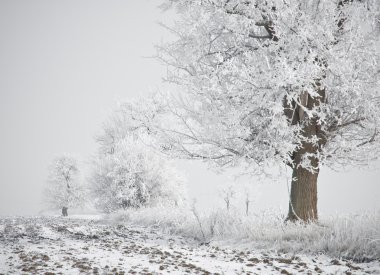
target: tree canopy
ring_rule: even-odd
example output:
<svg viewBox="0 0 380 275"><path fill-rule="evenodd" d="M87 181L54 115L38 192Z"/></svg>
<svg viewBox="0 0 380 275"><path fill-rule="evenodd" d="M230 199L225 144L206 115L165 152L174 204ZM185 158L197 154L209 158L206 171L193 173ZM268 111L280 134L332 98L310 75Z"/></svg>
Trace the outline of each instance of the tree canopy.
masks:
<svg viewBox="0 0 380 275"><path fill-rule="evenodd" d="M295 163L294 153L307 144L319 149L304 153L298 165L310 170L316 170L323 165L338 168L342 165L367 163L378 156L379 150L379 66L380 43L379 4L375 1L232 1L227 0L191 1L174 1L167 1L167 7L175 8L181 17L172 30L178 38L176 41L159 47L159 57L170 69L167 80L178 84L182 92L167 100L164 107L175 122L162 126L172 150L190 157L213 160L221 164L236 164L241 160L248 161L255 170L268 164L285 163L293 167ZM313 134L305 135L305 129L311 124L315 125Z"/></svg>
<svg viewBox="0 0 380 275"><path fill-rule="evenodd" d="M63 155L56 157L52 162L49 169L49 176L44 191L44 202L48 204L50 207L57 208L69 208L82 206L85 200L85 193L83 185L80 178L80 170L76 158L68 154L63 154Z"/></svg>

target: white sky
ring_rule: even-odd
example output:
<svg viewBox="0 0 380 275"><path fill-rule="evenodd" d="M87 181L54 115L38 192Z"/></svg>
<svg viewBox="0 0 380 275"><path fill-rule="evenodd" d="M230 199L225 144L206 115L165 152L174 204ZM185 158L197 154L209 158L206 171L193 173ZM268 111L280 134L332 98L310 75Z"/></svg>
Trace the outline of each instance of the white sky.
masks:
<svg viewBox="0 0 380 275"><path fill-rule="evenodd" d="M93 138L116 101L144 95L162 86L161 79L167 71L156 60L144 57L155 55L153 45L170 38L167 32L156 21L171 21L173 16L156 8L160 1L138 0L113 0L105 1L91 0L40 1L1 0L0 5L0 215L21 214L37 214L41 208L40 201L41 190L47 175L47 167L53 157L63 152L75 153L85 160L97 149ZM321 213L350 212L380 210L380 172L352 171L338 174L326 169L321 172L319 180L319 207ZM218 175L206 170L205 166L194 162L188 163L180 162L178 166L183 168L188 176L190 193L197 198L200 207L213 207L221 202L217 194L217 187L232 180L226 175ZM253 204L254 208L282 207L286 212L287 196L286 179L275 183L258 185L259 194ZM258 184L257 179L249 179L253 184Z"/></svg>

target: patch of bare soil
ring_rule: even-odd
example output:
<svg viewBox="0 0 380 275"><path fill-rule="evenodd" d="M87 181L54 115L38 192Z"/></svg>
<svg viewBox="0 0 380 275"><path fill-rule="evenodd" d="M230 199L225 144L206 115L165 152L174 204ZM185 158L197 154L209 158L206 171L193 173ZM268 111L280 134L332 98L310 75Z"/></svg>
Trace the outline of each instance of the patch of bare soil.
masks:
<svg viewBox="0 0 380 275"><path fill-rule="evenodd" d="M337 259L331 259L322 256L314 257L281 255L273 252L269 253L233 250L226 247L218 247L200 244L194 240L166 235L152 229L123 226L113 226L105 224L100 220L93 220L53 217L36 217L32 218L16 217L0 219L0 274L43 274L47 275L60 274L209 274L357 274L378 274L380 270L379 263L356 264L351 262Z"/></svg>

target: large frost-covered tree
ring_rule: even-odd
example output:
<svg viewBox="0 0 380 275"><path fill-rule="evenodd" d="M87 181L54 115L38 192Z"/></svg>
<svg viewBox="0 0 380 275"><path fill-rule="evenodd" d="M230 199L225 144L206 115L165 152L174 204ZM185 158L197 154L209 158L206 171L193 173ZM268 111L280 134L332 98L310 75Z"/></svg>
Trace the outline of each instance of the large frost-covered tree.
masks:
<svg viewBox="0 0 380 275"><path fill-rule="evenodd" d="M68 208L81 206L84 202L85 192L84 188L80 180L80 173L76 158L67 154L55 158L50 165L48 179L44 191L44 200L50 207L57 208L61 208L63 216L68 216Z"/></svg>
<svg viewBox="0 0 380 275"><path fill-rule="evenodd" d="M139 127L133 126L133 121L128 118L122 110L131 103L125 103L120 107L104 125L102 133L97 140L100 146L98 155L94 158L91 179L91 187L95 202L96 207L106 212L112 212L119 209L134 208L146 206L168 205L177 206L186 202L186 192L183 179L176 171L167 159L158 152L148 146L144 145L142 132L137 136L136 131Z"/></svg>
<svg viewBox="0 0 380 275"><path fill-rule="evenodd" d="M313 0L309 1L285 0L173 0L165 2L164 8L174 8L180 17L173 28L167 27L178 37L175 41L159 47L159 59L169 66L168 81L180 85L177 95L164 98L155 114L132 116L161 137L163 149L179 156L209 160L225 166L247 162L253 172L259 173L277 163L289 166L292 170L292 178L288 220L314 221L318 219L317 202L317 179L321 166L337 168L349 165L363 165L379 156L379 127L380 123L379 80L380 29L379 18L380 1L374 0Z"/></svg>

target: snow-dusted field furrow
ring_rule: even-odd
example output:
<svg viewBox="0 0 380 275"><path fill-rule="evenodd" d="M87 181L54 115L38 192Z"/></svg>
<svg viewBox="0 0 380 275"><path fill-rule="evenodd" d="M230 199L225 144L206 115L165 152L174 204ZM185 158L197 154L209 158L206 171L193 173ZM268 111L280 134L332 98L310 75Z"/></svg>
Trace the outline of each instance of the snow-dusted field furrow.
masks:
<svg viewBox="0 0 380 275"><path fill-rule="evenodd" d="M363 263L354 263L330 258L323 256L308 256L279 254L272 252L259 252L235 249L225 246L202 245L193 240L172 236L168 236L152 229L131 226L112 226L104 223L99 219L89 219L50 217L36 217L32 218L10 217L0 219L0 274L153 274L292 274L296 273L307 274L323 273L328 274L380 274L379 262Z"/></svg>

